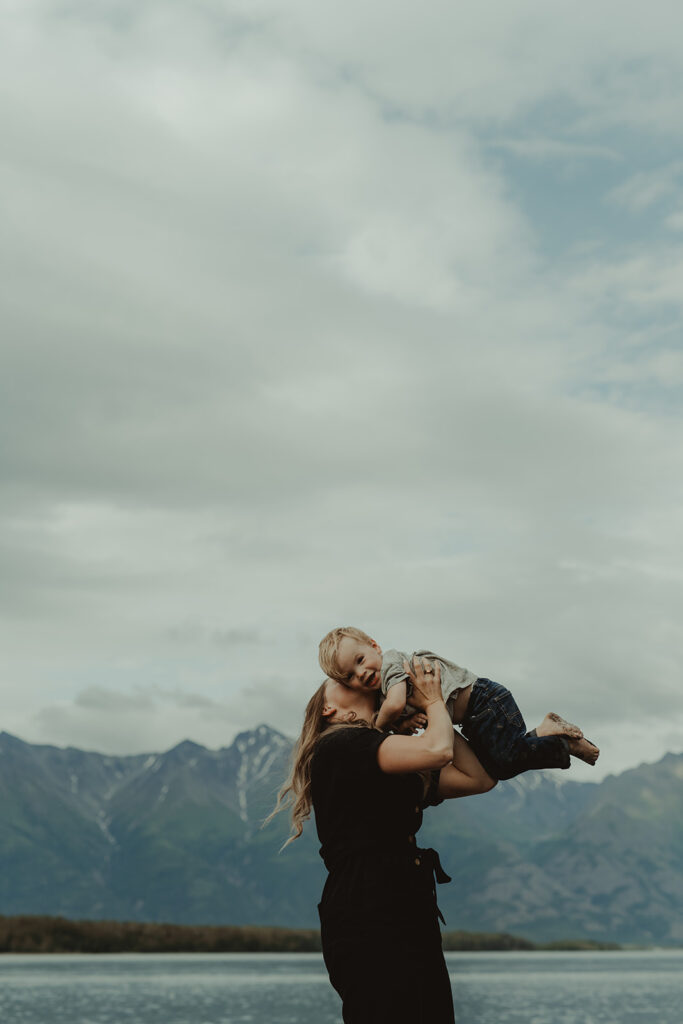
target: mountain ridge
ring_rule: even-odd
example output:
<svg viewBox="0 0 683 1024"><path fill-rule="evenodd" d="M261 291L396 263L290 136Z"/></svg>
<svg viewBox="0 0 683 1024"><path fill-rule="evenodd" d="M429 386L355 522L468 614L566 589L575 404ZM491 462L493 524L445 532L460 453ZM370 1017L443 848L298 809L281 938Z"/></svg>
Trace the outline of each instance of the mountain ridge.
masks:
<svg viewBox="0 0 683 1024"><path fill-rule="evenodd" d="M316 907L325 876L313 823L308 823L302 838L279 853L289 826L283 814L265 829L260 828L286 775L292 743L284 734L264 724L237 734L231 744L213 751L187 738L166 751L132 755L107 755L75 748L33 744L0 732L0 914L39 913L91 919L170 921L181 924L264 924L291 927L316 927ZM571 937L604 941L673 943L683 941L683 763L683 755L671 754L596 782L579 782L548 772L522 775L475 799L451 801L426 812L419 843L437 847L454 883L439 888L439 901L452 929L513 932L539 942Z"/></svg>

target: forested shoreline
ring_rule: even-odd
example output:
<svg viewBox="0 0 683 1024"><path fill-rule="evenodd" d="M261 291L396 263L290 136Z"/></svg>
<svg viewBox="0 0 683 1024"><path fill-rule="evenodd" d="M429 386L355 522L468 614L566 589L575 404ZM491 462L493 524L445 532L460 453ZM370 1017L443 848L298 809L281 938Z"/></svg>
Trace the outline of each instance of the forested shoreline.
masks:
<svg viewBox="0 0 683 1024"><path fill-rule="evenodd" d="M8 917L0 916L0 953L198 953L265 952L292 953L321 951L319 931L257 926L222 926L182 925L161 923L75 920L59 917L22 915ZM545 944L536 944L520 937L502 933L476 933L456 931L444 933L444 949L448 951L484 951L583 950L620 949L619 944L569 940Z"/></svg>

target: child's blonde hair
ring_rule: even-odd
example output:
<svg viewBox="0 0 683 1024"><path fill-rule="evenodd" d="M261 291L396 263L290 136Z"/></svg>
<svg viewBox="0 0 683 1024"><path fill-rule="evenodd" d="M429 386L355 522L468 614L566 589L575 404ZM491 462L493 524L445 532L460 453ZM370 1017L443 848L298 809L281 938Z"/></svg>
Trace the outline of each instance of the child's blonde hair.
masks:
<svg viewBox="0 0 683 1024"><path fill-rule="evenodd" d="M374 644L374 640L363 631L355 627L349 626L334 629L327 633L319 645L319 663L324 673L330 678L342 683L346 683L346 676L340 672L337 661L337 656L340 643L344 637L350 637L368 644Z"/></svg>

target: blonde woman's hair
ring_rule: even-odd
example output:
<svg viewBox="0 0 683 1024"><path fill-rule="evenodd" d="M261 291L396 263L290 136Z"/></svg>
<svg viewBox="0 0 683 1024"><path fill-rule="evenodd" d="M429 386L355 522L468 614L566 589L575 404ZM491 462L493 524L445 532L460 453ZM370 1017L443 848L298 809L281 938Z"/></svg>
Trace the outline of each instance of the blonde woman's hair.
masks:
<svg viewBox="0 0 683 1024"><path fill-rule="evenodd" d="M291 833L282 848L302 835L304 822L309 818L312 806L311 783L311 765L318 741L323 734L345 728L372 727L372 723L361 720L351 723L332 723L322 714L326 701L326 687L330 679L326 679L310 699L306 707L303 724L300 735L292 753L290 774L278 793L276 805L263 824L267 824L277 813L287 808L291 808Z"/></svg>
<svg viewBox="0 0 683 1024"><path fill-rule="evenodd" d="M340 672L337 661L338 649L343 638L348 637L356 639L363 643L374 644L373 639L363 631L354 626L336 628L327 633L319 645L319 662L322 669L329 677L338 682L346 683L346 676Z"/></svg>

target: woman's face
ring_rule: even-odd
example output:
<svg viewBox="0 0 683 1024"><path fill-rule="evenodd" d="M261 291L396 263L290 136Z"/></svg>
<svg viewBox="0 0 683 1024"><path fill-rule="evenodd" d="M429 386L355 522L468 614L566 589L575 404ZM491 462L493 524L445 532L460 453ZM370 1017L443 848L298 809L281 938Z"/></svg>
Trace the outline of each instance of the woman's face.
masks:
<svg viewBox="0 0 683 1024"><path fill-rule="evenodd" d="M328 679L326 684L325 699L322 715L332 722L350 722L362 719L369 721L376 709L377 695L371 691L359 691L353 690L335 681Z"/></svg>

